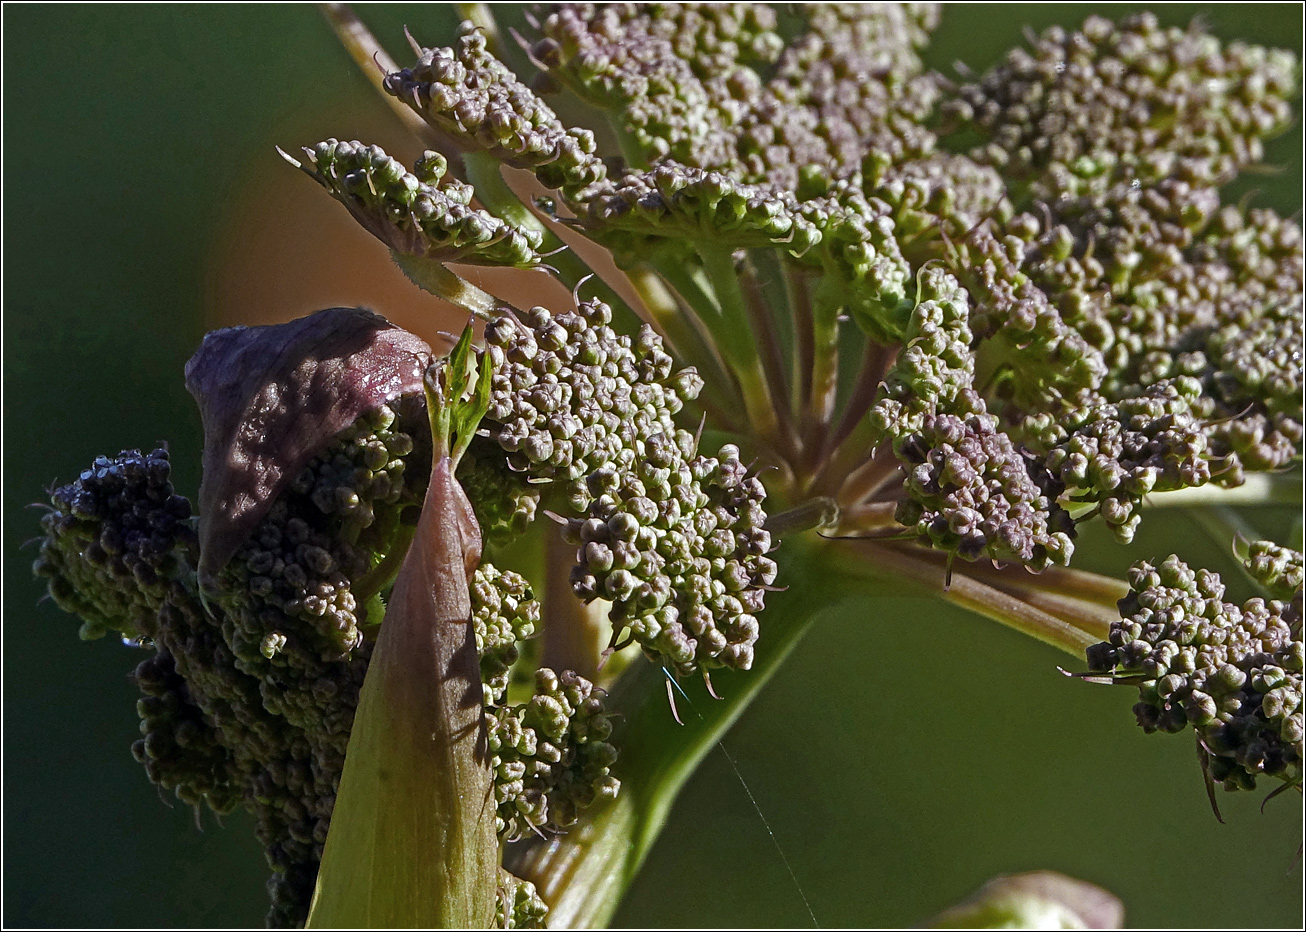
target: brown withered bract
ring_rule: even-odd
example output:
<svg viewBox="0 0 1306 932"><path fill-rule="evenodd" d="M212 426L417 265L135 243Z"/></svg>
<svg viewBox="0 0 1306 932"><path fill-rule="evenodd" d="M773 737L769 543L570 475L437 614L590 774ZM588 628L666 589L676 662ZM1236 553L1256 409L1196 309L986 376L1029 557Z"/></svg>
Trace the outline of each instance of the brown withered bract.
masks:
<svg viewBox="0 0 1306 932"><path fill-rule="evenodd" d="M363 308L331 308L289 323L271 326L226 328L209 334L185 367L186 385L200 408L205 440L199 501L200 579L209 579L222 568L271 507L280 492L309 461L361 415L404 394L421 391L423 374L432 353L425 341Z"/></svg>

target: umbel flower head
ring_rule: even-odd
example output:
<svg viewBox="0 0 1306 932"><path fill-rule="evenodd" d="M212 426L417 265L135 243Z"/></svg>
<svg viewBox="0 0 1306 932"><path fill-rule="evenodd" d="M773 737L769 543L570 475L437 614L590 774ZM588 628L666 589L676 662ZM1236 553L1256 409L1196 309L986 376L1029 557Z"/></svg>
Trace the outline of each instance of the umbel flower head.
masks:
<svg viewBox="0 0 1306 932"><path fill-rule="evenodd" d="M636 644L670 688L714 669L766 676L815 606L775 611L788 567L906 582L1081 655L1095 673L1140 686L1137 717L1147 731L1194 726L1206 773L1231 789L1264 775L1301 786L1301 555L1264 541L1247 553L1273 600L1223 603L1215 578L1177 560L1137 565L1126 586L1071 568L1080 525L1096 519L1127 544L1154 503L1297 483L1302 441L1302 236L1294 220L1223 202L1221 189L1290 121L1297 63L1285 54L1164 27L1149 15L1050 29L982 75L958 84L926 68L920 56L941 11L935 5L557 4L534 8L517 54L491 20L463 24L451 48L416 46L409 67L387 67L386 99L440 141L409 168L376 146L333 138L291 160L383 243L413 281L479 317L447 355L362 309L337 308L282 326L211 333L186 371L205 429L204 479L193 507L171 488L167 450L102 458L73 483L52 491L38 571L89 638L117 630L154 652L137 670L143 737L134 748L152 780L220 813L242 805L253 813L272 869L272 924L515 924L542 922L547 908L532 882L560 863L575 883L543 884L551 923L601 922L657 832L665 806L642 815L618 792L623 783L670 800L690 767L673 766L671 744L642 749L646 771L622 771L621 742L641 740L644 674L623 655ZM570 306L515 308L463 279L447 262L554 275L574 292ZM611 254L618 278L600 279L568 245L580 235ZM389 62L356 21L345 34L363 58ZM544 553L543 566L508 567L525 549ZM598 118L568 126L552 102Z"/></svg>

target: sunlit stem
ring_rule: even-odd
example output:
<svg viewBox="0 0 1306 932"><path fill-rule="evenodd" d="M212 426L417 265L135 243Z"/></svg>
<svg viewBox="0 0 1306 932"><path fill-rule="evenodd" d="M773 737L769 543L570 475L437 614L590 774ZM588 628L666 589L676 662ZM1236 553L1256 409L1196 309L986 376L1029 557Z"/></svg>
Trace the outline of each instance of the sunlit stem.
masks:
<svg viewBox="0 0 1306 932"><path fill-rule="evenodd" d="M611 631L604 618L610 603L600 600L587 605L574 595L569 576L576 559L574 546L566 544L553 528L546 528L544 545L545 559L543 642L539 665L557 670L570 669L592 681L598 681L601 655ZM611 670L608 678L609 682L617 670Z"/></svg>
<svg viewBox="0 0 1306 932"><path fill-rule="evenodd" d="M771 399L762 365L755 348L759 338L753 331L731 248L700 245L698 251L715 294L718 314L714 319L709 318L708 326L740 386L752 433L759 438L774 440L779 436L778 418Z"/></svg>
<svg viewBox="0 0 1306 932"><path fill-rule="evenodd" d="M840 512L838 505L833 499L826 497L812 499L780 513L769 515L765 523L765 529L775 537L783 537L787 534L828 526L839 520Z"/></svg>
<svg viewBox="0 0 1306 932"><path fill-rule="evenodd" d="M417 286L462 308L479 318L486 320L493 318L497 309L504 306L503 302L447 269L444 264L436 260L401 253L392 250L391 255L404 273Z"/></svg>
<svg viewBox="0 0 1306 932"><path fill-rule="evenodd" d="M1188 507L1198 505L1221 505L1234 506L1280 504L1300 504L1302 500L1302 473L1298 470L1279 473L1253 473L1246 476L1243 484L1234 488L1224 488L1214 484L1208 484L1203 486L1149 494L1143 500L1144 507Z"/></svg>
<svg viewBox="0 0 1306 932"><path fill-rule="evenodd" d="M710 344L697 329L694 322L683 310L658 273L648 266L640 265L626 271L627 277L651 317L651 325L667 340L672 353L679 362L693 367L704 381L704 388L696 402L722 429L737 430L735 419L727 410L732 404L736 412L741 409L736 387Z"/></svg>
<svg viewBox="0 0 1306 932"><path fill-rule="evenodd" d="M1072 599L1041 599L1041 607L967 575L969 565L954 566L949 584L944 555L905 545L864 541L848 541L847 552L851 558L844 567L856 573L859 564L864 575L900 583L913 583L923 592L981 615L1079 658L1088 647L1107 638L1111 621L1116 620L1098 606L1079 603Z"/></svg>
<svg viewBox="0 0 1306 932"><path fill-rule="evenodd" d="M887 444L877 446L879 439L869 420L863 417L854 427L850 434L841 441L824 463L820 464L811 484L813 493L834 494L850 482L853 473L871 460L873 456L879 459L892 454ZM847 502L859 501L867 496L863 489L858 497L840 493L840 500Z"/></svg>
<svg viewBox="0 0 1306 932"><path fill-rule="evenodd" d="M795 429L781 348L772 313L763 294L757 270L752 262L746 259L741 271L741 286L750 325L757 338L756 353L764 372L771 408L776 414L778 422L778 439L785 445L781 452L791 462L799 456L799 442Z"/></svg>
<svg viewBox="0 0 1306 932"><path fill-rule="evenodd" d="M551 253L546 262L558 272L558 277L568 288L575 289L587 278L586 289L590 288L622 318L628 330L638 329L639 316L619 294L590 268L572 248L568 245L517 196L503 179L501 163L490 154L478 151L467 153L464 157L468 181L472 184L477 198L489 211L520 230L533 230L541 236L540 252Z"/></svg>
<svg viewBox="0 0 1306 932"><path fill-rule="evenodd" d="M627 270L627 277L649 313L652 325L667 341L680 360L695 367L702 378L710 385L714 383L719 390L729 383L728 375L718 355L685 313L658 273L650 266L641 264Z"/></svg>
<svg viewBox="0 0 1306 932"><path fill-rule="evenodd" d="M724 381L723 386L728 386L728 393L722 397L722 407L747 412L747 408L735 373L731 369L732 361L719 340L719 316L714 298L707 289L701 277L695 275L682 258L658 255L651 263L660 278L678 294L681 301L693 314L695 320L702 325L712 348L721 360L721 370ZM739 433L739 418L729 417L725 424L715 426L733 425L729 429Z"/></svg>
<svg viewBox="0 0 1306 932"><path fill-rule="evenodd" d="M886 443L876 447L870 456L860 465L847 474L844 482L840 485L837 496L838 500L845 503L857 503L870 498L888 483L900 475L901 464L894 455L890 445Z"/></svg>
<svg viewBox="0 0 1306 932"><path fill-rule="evenodd" d="M793 406L795 411L803 411L810 398L813 364L813 315L809 290L810 275L801 269L795 268L785 278L786 292L793 319Z"/></svg>
<svg viewBox="0 0 1306 932"><path fill-rule="evenodd" d="M1065 567L1050 567L1037 574L1031 574L1018 566L998 568L986 563L978 562L966 566L966 574L986 583L1010 592L1053 594L1096 605L1115 613L1117 604L1129 591L1128 585L1124 580L1087 571Z"/></svg>
<svg viewBox="0 0 1306 932"><path fill-rule="evenodd" d="M895 520L896 502L876 502L847 505L841 508L838 521L828 530L831 537L868 535L878 533L886 533L896 528L902 530Z"/></svg>
<svg viewBox="0 0 1306 932"><path fill-rule="evenodd" d="M867 415L873 405L881 383L893 358L893 352L867 335L863 355L851 394L844 406L838 427L831 435L822 453L822 460L826 459L859 427L866 423Z"/></svg>
<svg viewBox="0 0 1306 932"><path fill-rule="evenodd" d="M420 116L397 98L386 92L383 85L385 75L399 70L397 65L366 26L358 19L348 3L322 3L319 8L341 43L362 73L385 100L388 106L408 130L420 139L431 141L433 131Z"/></svg>
<svg viewBox="0 0 1306 932"><path fill-rule="evenodd" d="M834 413L837 398L839 357L839 315L842 305L831 280L828 276L817 286L811 317L812 351L811 386L804 426L804 439L811 445L819 448Z"/></svg>

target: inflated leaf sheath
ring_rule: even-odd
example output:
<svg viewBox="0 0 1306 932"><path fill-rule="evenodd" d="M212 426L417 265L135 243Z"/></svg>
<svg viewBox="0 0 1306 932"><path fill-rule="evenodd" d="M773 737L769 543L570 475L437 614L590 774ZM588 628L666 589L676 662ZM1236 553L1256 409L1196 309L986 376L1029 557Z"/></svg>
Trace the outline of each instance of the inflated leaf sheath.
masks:
<svg viewBox="0 0 1306 932"><path fill-rule="evenodd" d="M499 859L494 814L496 805L489 767L479 663L471 619L469 579L480 559L481 539L470 505L454 477L449 457L437 459L415 536L395 583L361 694L309 919L310 927L374 928L378 927L487 928L493 920Z"/></svg>
<svg viewBox="0 0 1306 932"><path fill-rule="evenodd" d="M361 308L331 308L286 324L262 327L233 327L210 333L186 366L186 385L200 407L205 443L199 503L200 573L203 580L217 574L270 509L278 494L318 452L361 415L405 394L422 390L422 375L431 357L430 347L418 337Z"/></svg>

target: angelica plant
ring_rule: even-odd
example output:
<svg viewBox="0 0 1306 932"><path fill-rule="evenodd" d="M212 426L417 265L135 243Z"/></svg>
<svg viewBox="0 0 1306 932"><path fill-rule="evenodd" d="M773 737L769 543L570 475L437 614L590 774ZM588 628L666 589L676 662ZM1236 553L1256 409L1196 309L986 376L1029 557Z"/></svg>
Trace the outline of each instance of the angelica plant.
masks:
<svg viewBox="0 0 1306 932"><path fill-rule="evenodd" d="M1221 188L1261 160L1263 141L1290 125L1298 68L1292 55L1160 26L1150 15L1048 30L980 76L943 77L920 58L941 13L935 6L558 5L536 8L517 32L477 5L449 45L418 43L402 68L346 9L328 11L358 59L383 66L378 89L430 147L409 167L368 142L325 139L284 155L386 247L412 281L478 320L447 353L361 309L334 308L286 325L211 333L186 370L205 428L203 478L195 508L170 485L168 451L126 450L51 491L37 571L90 638L114 631L153 652L136 670L142 736L132 749L153 781L195 807L250 811L270 863L271 925L604 925L638 870L686 779L803 636L828 597L903 591L957 604L1069 653L1090 678L1139 686L1138 722L1149 732L1193 730L1201 764L1189 777L1231 789L1300 790L1302 755L1301 553L1267 541L1246 542L1246 566L1267 597L1226 604L1219 578L1158 554L1121 581L1071 566L1081 526L1097 521L1127 545L1153 507L1186 502L1292 500L1301 483L1302 235L1294 220L1222 199ZM569 306L514 307L470 280L468 265L552 275L573 292ZM616 270L595 275L592 246L608 252Z"/></svg>

